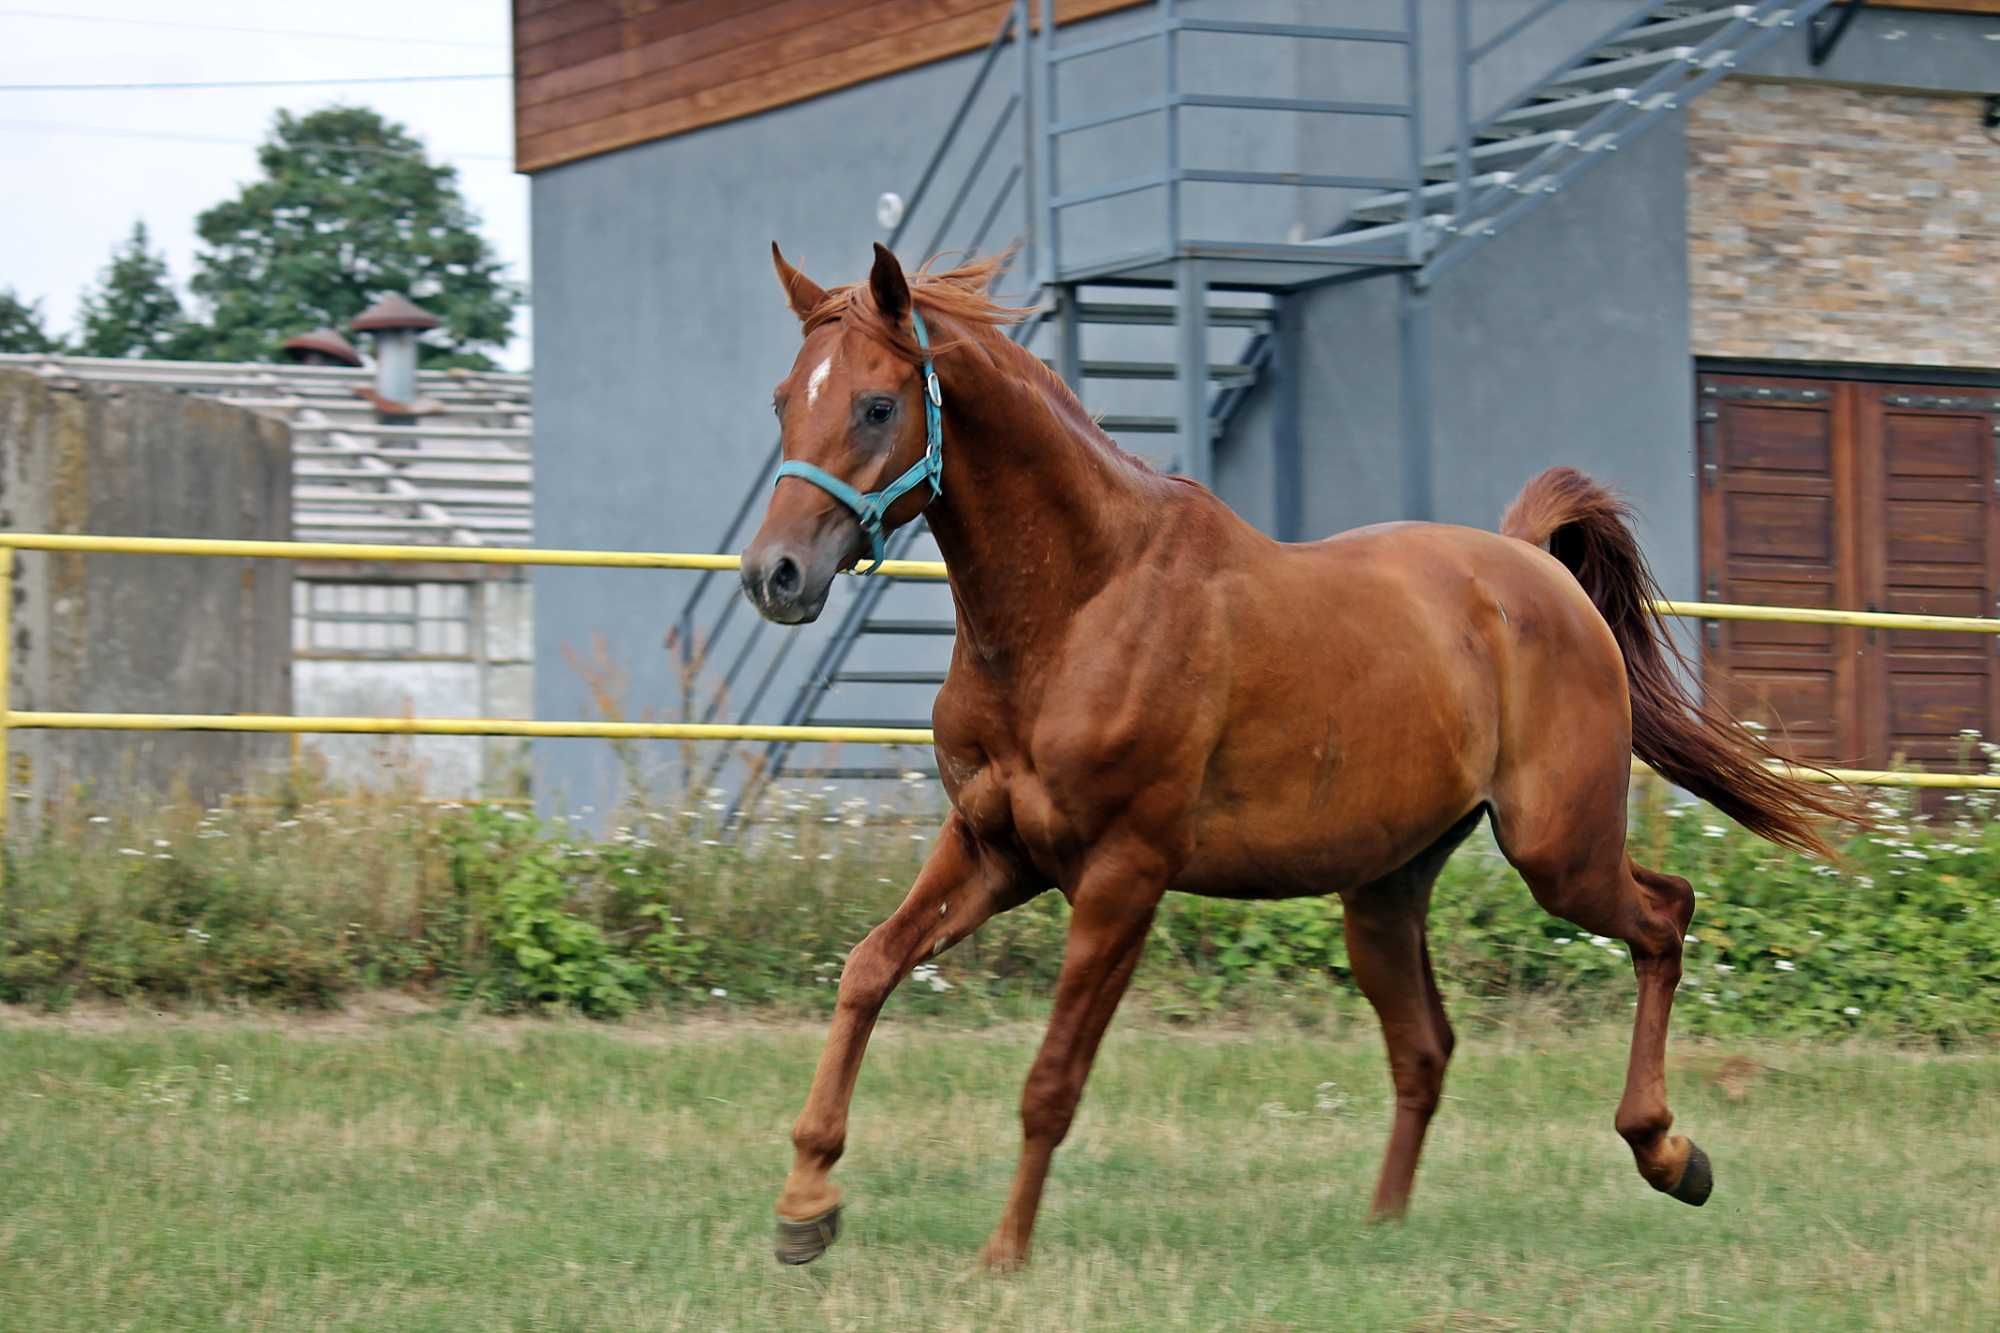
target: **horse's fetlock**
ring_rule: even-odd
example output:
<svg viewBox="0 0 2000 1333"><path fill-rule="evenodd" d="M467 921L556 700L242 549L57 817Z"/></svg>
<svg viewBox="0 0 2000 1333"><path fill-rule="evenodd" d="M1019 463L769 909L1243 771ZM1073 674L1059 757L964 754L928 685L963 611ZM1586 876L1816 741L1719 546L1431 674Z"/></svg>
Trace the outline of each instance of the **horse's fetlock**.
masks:
<svg viewBox="0 0 2000 1333"><path fill-rule="evenodd" d="M1661 1108L1634 1112L1620 1111L1615 1120L1616 1131L1630 1145L1637 1148L1655 1144L1665 1136L1673 1123L1671 1111Z"/></svg>
<svg viewBox="0 0 2000 1333"><path fill-rule="evenodd" d="M839 1160L844 1151L844 1133L819 1125L808 1125L803 1122L795 1126L792 1136L793 1145L801 1156L829 1167Z"/></svg>

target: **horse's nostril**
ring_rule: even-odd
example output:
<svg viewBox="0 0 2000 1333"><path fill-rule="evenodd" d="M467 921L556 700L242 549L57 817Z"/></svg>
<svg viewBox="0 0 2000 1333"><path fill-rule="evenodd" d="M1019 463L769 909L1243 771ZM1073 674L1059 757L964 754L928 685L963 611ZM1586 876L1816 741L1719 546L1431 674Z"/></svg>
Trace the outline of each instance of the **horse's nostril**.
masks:
<svg viewBox="0 0 2000 1333"><path fill-rule="evenodd" d="M801 582L800 570L795 561L788 557L781 557L772 567L768 580L769 591L777 596L788 597L794 596L799 590Z"/></svg>

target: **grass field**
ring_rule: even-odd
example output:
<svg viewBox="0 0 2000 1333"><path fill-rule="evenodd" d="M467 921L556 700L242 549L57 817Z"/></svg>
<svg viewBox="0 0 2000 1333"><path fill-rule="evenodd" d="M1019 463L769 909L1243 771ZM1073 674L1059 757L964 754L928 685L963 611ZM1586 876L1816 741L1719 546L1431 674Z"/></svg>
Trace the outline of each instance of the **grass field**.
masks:
<svg viewBox="0 0 2000 1333"><path fill-rule="evenodd" d="M770 1260L771 1202L788 1160L787 1134L819 1044L813 1027L467 1021L383 1009L333 1020L0 1014L0 1326L9 1329L1459 1329L1992 1329L2000 1318L2000 1054L1915 1054L1882 1047L1677 1043L1672 1074L1680 1123L1712 1153L1718 1190L1699 1212L1650 1193L1611 1128L1624 1034L1525 1019L1465 1033L1407 1226L1383 1230L1359 1222L1386 1127L1385 1079L1373 1031L1113 1029L1074 1135L1058 1159L1029 1271L997 1280L974 1273L973 1258L1001 1203L1018 1139L1013 1106L1036 1033L1015 1024L978 1031L889 1022L864 1073L847 1162L848 1234L817 1266L782 1270Z"/></svg>

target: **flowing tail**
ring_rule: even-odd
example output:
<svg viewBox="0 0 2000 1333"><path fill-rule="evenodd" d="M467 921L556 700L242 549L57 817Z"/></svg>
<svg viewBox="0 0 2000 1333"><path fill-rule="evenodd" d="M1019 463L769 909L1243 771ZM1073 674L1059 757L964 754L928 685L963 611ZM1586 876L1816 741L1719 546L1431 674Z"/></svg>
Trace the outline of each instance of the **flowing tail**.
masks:
<svg viewBox="0 0 2000 1333"><path fill-rule="evenodd" d="M1662 595L1631 530L1631 511L1616 495L1573 468L1551 468L1532 479L1505 513L1500 533L1546 549L1575 576L1613 632L1625 661L1631 707L1633 752L1667 779L1716 807L1750 831L1774 843L1831 860L1834 854L1816 825L1820 818L1864 822L1858 802L1770 767L1783 758L1724 711L1697 698L1684 682L1689 665L1652 604Z"/></svg>

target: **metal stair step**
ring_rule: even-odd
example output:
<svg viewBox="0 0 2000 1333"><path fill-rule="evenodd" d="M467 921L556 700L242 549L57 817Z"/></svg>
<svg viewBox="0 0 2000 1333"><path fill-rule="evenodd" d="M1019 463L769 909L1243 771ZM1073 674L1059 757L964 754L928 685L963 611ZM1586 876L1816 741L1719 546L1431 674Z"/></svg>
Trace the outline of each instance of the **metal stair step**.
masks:
<svg viewBox="0 0 2000 1333"><path fill-rule="evenodd" d="M1546 81L1536 89L1536 96L1544 101L1561 99L1581 92L1616 87L1637 87L1665 68L1678 65L1693 69L1697 47L1678 45L1623 58L1580 66ZM1725 51L1717 53L1726 59L1732 53Z"/></svg>
<svg viewBox="0 0 2000 1333"><path fill-rule="evenodd" d="M1169 381L1179 379L1179 368L1172 361L1098 360L1085 359L1079 363L1084 378L1148 381ZM1226 382L1246 382L1255 377L1255 368L1245 363L1209 363L1208 372L1210 380Z"/></svg>
<svg viewBox="0 0 2000 1333"><path fill-rule="evenodd" d="M1176 323L1176 306L1165 303L1085 302L1078 303L1078 317L1082 323L1171 326ZM1264 328L1271 322L1272 314L1267 307L1210 306L1207 310L1206 321L1210 327Z"/></svg>
<svg viewBox="0 0 2000 1333"><path fill-rule="evenodd" d="M945 682L946 672L904 671L863 671L836 671L828 678L830 684L905 685L941 686Z"/></svg>
<svg viewBox="0 0 2000 1333"><path fill-rule="evenodd" d="M1630 102L1633 97L1632 87L1618 86L1599 91L1527 106L1500 115L1480 133L1483 139L1497 139L1555 128L1574 127L1587 122L1609 107Z"/></svg>
<svg viewBox="0 0 2000 1333"><path fill-rule="evenodd" d="M1176 417L1132 414L1108 414L1097 417L1098 428L1109 434L1173 434L1179 431L1179 422Z"/></svg>
<svg viewBox="0 0 2000 1333"><path fill-rule="evenodd" d="M1406 218L1410 191L1403 190L1363 199L1349 213L1349 220L1360 222L1390 222ZM1456 185L1455 180L1425 187L1420 193L1425 212L1448 210L1456 201ZM1474 176L1470 183L1476 191L1505 185L1514 179L1514 172L1496 171Z"/></svg>
<svg viewBox="0 0 2000 1333"><path fill-rule="evenodd" d="M879 619L871 618L862 623L861 630L862 634L951 636L955 634L955 620L900 619Z"/></svg>
<svg viewBox="0 0 2000 1333"><path fill-rule="evenodd" d="M1668 47L1699 44L1731 24L1749 18L1756 10L1755 4L1732 4L1709 8L1697 14L1670 18L1636 27L1620 35L1593 53L1600 60L1617 60ZM1779 11L1776 17L1781 22L1789 11Z"/></svg>
<svg viewBox="0 0 2000 1333"><path fill-rule="evenodd" d="M1518 164L1533 158L1551 146L1571 143L1578 138L1574 130L1560 129L1537 134L1512 137L1478 145L1469 153L1472 169L1475 173L1493 170L1501 164ZM1454 178L1457 170L1456 152L1445 152L1426 157L1423 169L1428 180L1440 181Z"/></svg>
<svg viewBox="0 0 2000 1333"><path fill-rule="evenodd" d="M1407 219L1393 223L1337 232L1330 235L1304 242L1315 248L1331 250L1386 250L1388 242L1400 247L1406 245L1410 224ZM1431 239L1441 234L1449 221L1448 216L1430 215L1422 220L1422 225Z"/></svg>

